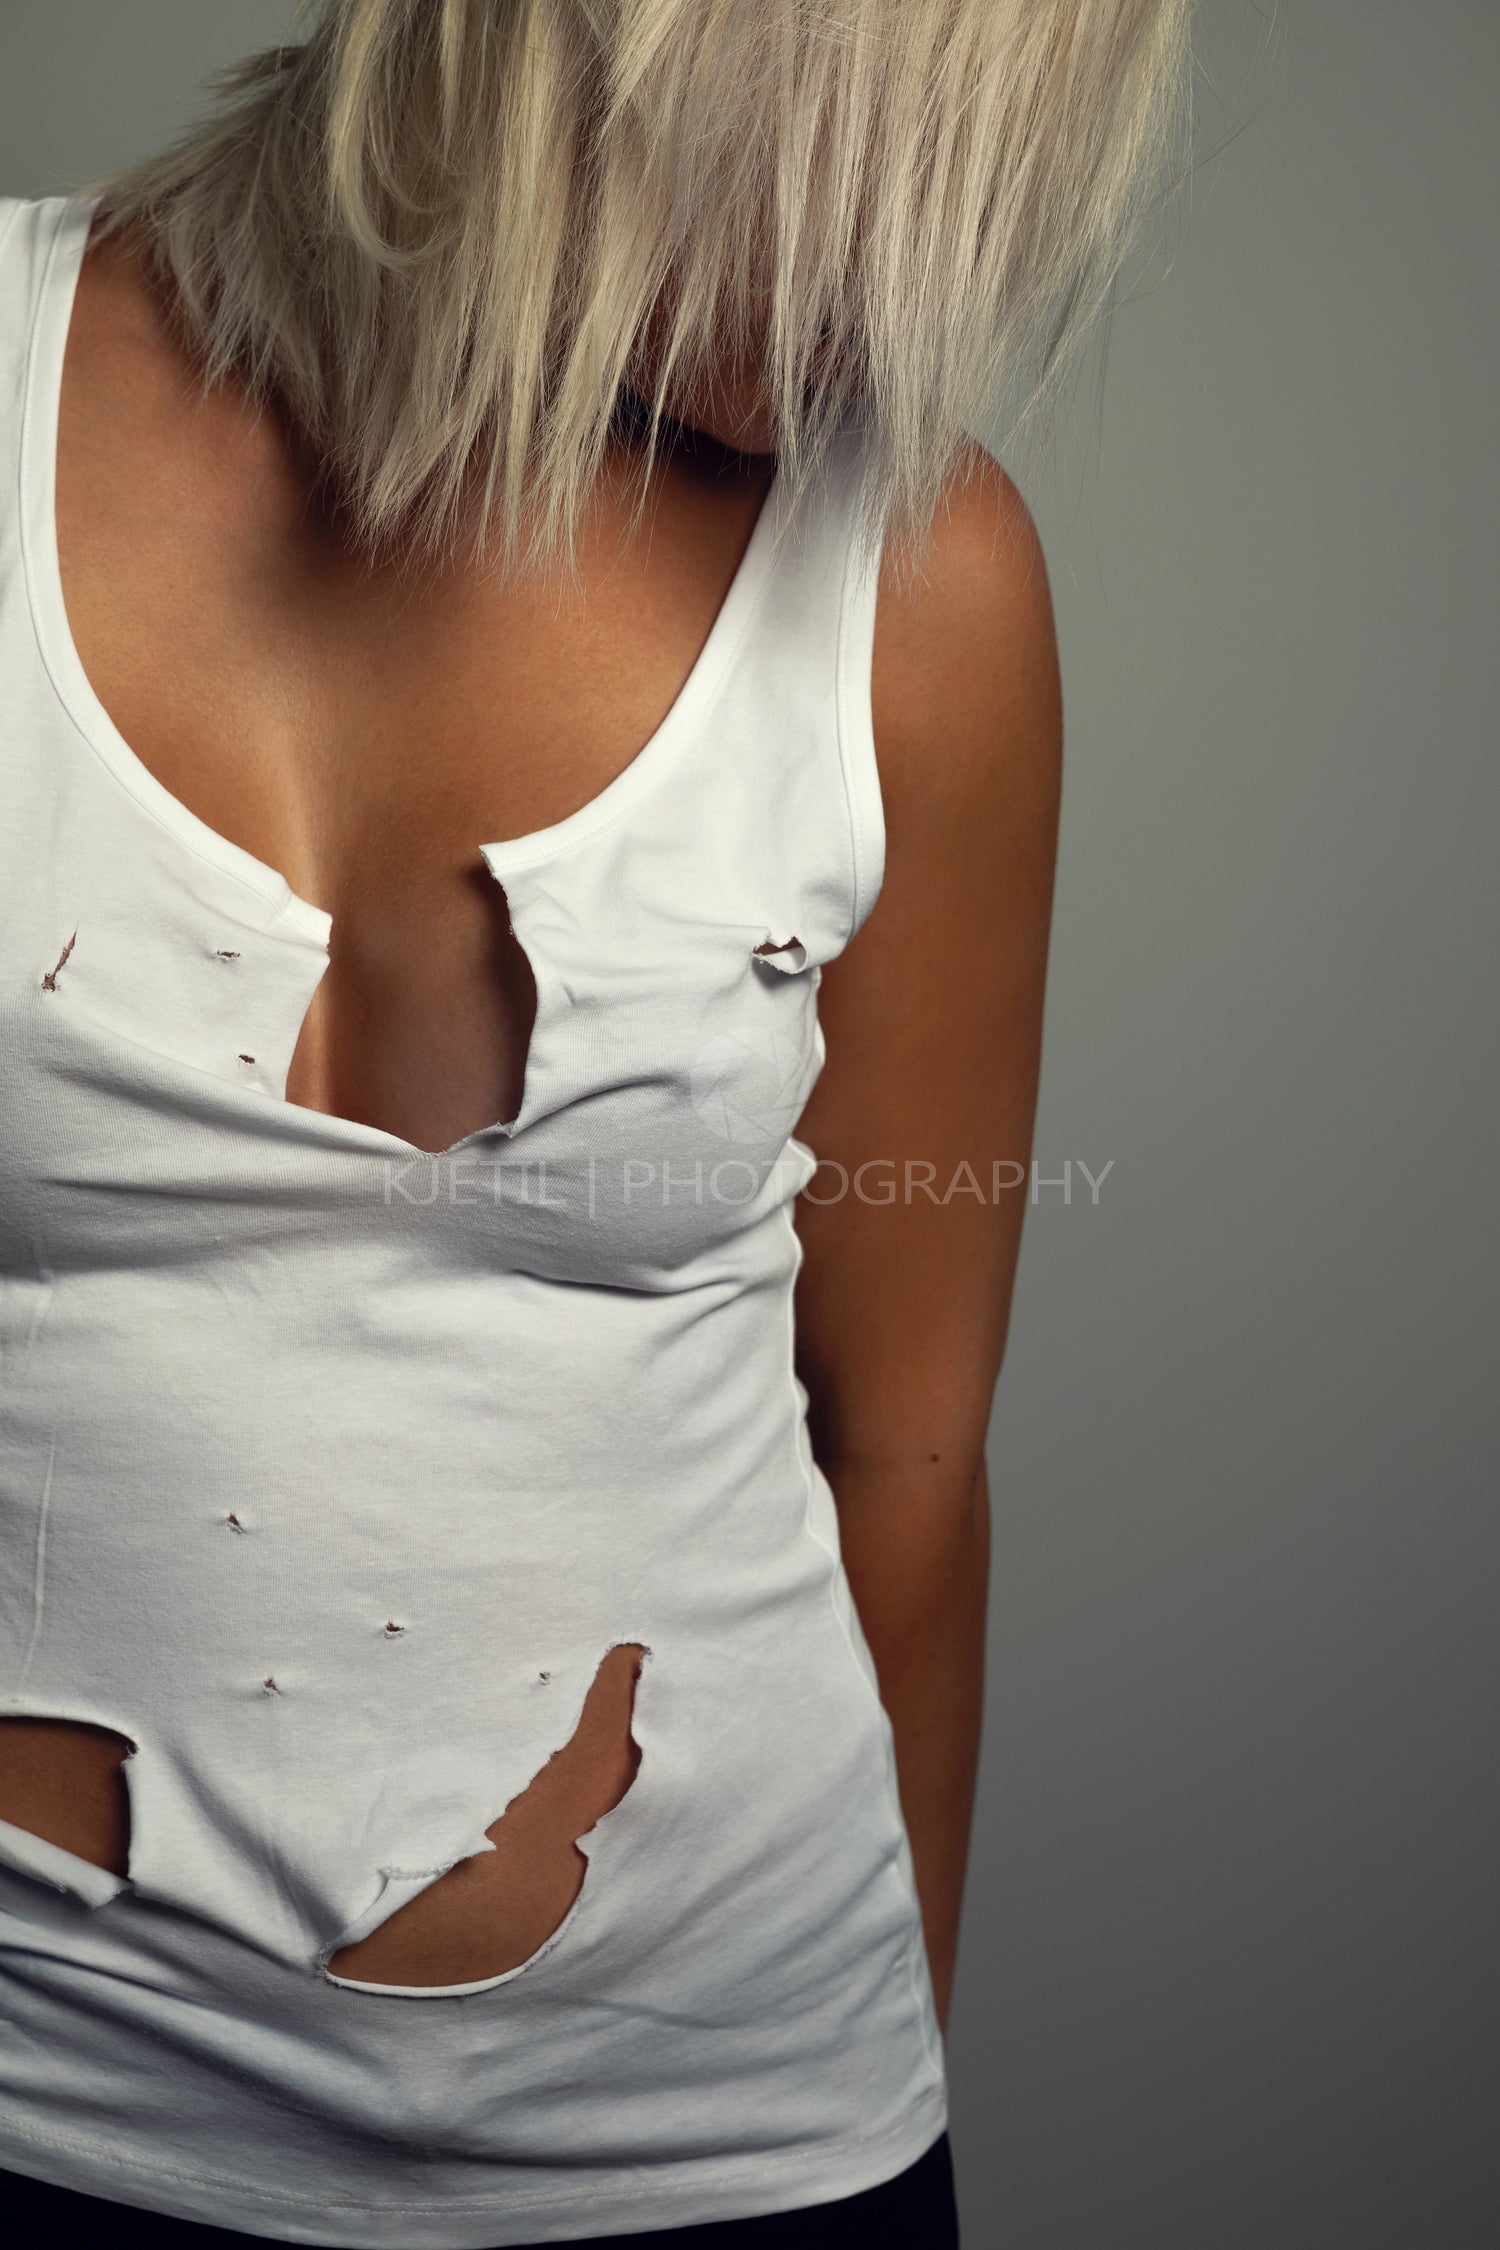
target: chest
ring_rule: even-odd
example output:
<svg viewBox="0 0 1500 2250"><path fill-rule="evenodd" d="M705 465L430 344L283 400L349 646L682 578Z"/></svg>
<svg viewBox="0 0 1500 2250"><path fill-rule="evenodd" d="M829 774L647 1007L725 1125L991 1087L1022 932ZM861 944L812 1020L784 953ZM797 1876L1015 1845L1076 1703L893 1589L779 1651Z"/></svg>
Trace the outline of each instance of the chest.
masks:
<svg viewBox="0 0 1500 2250"><path fill-rule="evenodd" d="M192 818L278 875L332 921L327 964L309 1001L285 1080L288 1099L438 1148L519 1111L536 1008L535 980L502 885L478 847L550 829L603 795L661 729L721 615L767 496L769 462L714 479L665 463L636 522L629 462L613 462L583 527L576 580L508 576L465 560L421 569L363 563L321 511L285 437L232 395L196 396L159 340L122 315L84 269L59 394L55 503L57 560L69 636L90 691L127 750Z"/></svg>

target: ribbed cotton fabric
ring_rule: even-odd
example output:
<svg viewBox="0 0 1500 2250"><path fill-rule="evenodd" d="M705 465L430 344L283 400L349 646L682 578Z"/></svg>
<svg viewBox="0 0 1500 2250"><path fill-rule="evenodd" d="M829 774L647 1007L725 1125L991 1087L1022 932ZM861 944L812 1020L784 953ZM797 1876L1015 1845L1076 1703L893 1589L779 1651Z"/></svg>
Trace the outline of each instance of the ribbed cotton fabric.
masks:
<svg viewBox="0 0 1500 2250"><path fill-rule="evenodd" d="M53 502L59 372L90 207L58 198L0 208L0 574L0 1713L88 1721L125 1735L133 1838L126 1881L0 1822L0 2162L65 2187L293 2242L461 2250L748 2216L858 2193L910 2165L945 2126L942 2061L885 1716L841 1567L834 1497L812 1458L792 1353L793 1203L815 1160L793 1131L823 1058L816 985L874 904L884 841L868 699L876 566L853 540L864 453L848 433L823 506L781 542L777 485L683 693L636 760L588 806L543 832L477 847L504 888L539 991L520 1114L433 1157L383 1131L288 1104L285 1074L332 941L330 918L168 794L119 736L84 676L61 601ZM621 1642L648 1649L635 1700L636 1781L585 1839L585 1887L559 1931L517 1970L468 1987L415 1992L335 1981L326 1962L460 1860L573 1731L601 1657Z"/></svg>

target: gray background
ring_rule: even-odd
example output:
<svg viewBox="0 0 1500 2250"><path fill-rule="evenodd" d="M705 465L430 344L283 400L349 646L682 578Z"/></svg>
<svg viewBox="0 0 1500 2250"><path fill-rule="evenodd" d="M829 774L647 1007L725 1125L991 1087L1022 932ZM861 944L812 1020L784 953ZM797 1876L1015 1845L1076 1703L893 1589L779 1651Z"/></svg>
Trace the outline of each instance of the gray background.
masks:
<svg viewBox="0 0 1500 2250"><path fill-rule="evenodd" d="M1038 1155L1045 1176L1029 1225L992 1443L997 1532L990 1724L951 2068L969 2250L1488 2250L1499 2239L1495 1436L1494 1042L1496 727L1490 655L1497 590L1495 140L1500 8L1486 0L1206 0L1198 36L1196 166L1113 328L1102 396L1085 383L1051 457L1021 470L1051 557L1067 688L1069 751ZM201 71L276 36L290 15L276 0L0 0L0 192L38 192L147 147L177 120Z"/></svg>

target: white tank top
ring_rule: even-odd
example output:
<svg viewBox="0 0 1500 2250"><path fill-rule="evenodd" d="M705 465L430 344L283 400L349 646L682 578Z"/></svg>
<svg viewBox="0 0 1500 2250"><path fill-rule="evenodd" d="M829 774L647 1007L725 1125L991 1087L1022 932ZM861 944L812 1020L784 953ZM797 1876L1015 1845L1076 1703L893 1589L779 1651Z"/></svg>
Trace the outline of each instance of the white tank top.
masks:
<svg viewBox="0 0 1500 2250"><path fill-rule="evenodd" d="M123 742L85 678L61 600L53 505L58 383L89 206L55 199L0 205L0 472L16 495L0 533L0 1714L90 1721L130 1740L128 1881L0 1823L0 2165L87 2192L286 2241L446 2250L679 2226L837 2199L899 2173L944 2129L943 2069L886 1719L841 1566L833 1495L812 1457L793 1358L794 1200L815 1162L793 1131L823 1058L816 985L874 904L884 841L868 696L877 568L854 534L865 453L851 430L811 519L788 528L774 487L710 637L667 719L617 780L555 827L479 849L503 887L539 993L520 1113L434 1158L385 1131L287 1103L286 1071L330 944L330 917L183 807ZM649 1650L636 1690L634 1784L587 1836L584 1888L559 1930L522 1966L482 1984L413 1991L335 1981L326 1963L462 1859L573 1730L602 1655L623 1642Z"/></svg>

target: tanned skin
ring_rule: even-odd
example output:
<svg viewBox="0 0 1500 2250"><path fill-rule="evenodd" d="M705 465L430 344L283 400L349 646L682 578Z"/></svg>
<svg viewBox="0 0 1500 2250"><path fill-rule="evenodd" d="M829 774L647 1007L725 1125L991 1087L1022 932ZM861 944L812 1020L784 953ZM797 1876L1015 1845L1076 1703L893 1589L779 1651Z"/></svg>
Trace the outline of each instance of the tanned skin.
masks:
<svg viewBox="0 0 1500 2250"><path fill-rule="evenodd" d="M287 1096L438 1150L517 1109L535 1000L528 969L475 847L554 823L606 787L660 723L697 655L741 558L774 473L753 370L725 368L712 396L671 401L685 432L654 473L648 535L629 533L626 454L612 459L581 539L581 589L565 594L456 567L418 581L357 563L313 497L313 475L273 413L256 416L231 386L204 401L128 251L94 245L85 257L65 358L58 454L58 534L70 626L92 685L135 755L191 810L333 915L333 957L298 1043ZM890 553L878 596L872 693L888 838L884 890L867 924L821 982L828 1059L798 1131L824 1162L796 1217L805 1252L796 1313L816 1453L837 1499L845 1564L891 1722L939 2013L947 2025L979 1744L989 1527L983 1444L1007 1330L1024 1208L1037 1088L1061 773L1061 705L1046 569L1026 508L1002 470L976 450L961 463L916 577L903 579ZM576 1734L490 1832L497 1849L462 1865L334 1965L376 1983L468 1982L525 1959L563 1916L583 1876L574 1840L630 1787L636 1651L617 1649L603 1664ZM129 1860L121 1739L70 1723L0 1724L0 1816L119 1872Z"/></svg>

